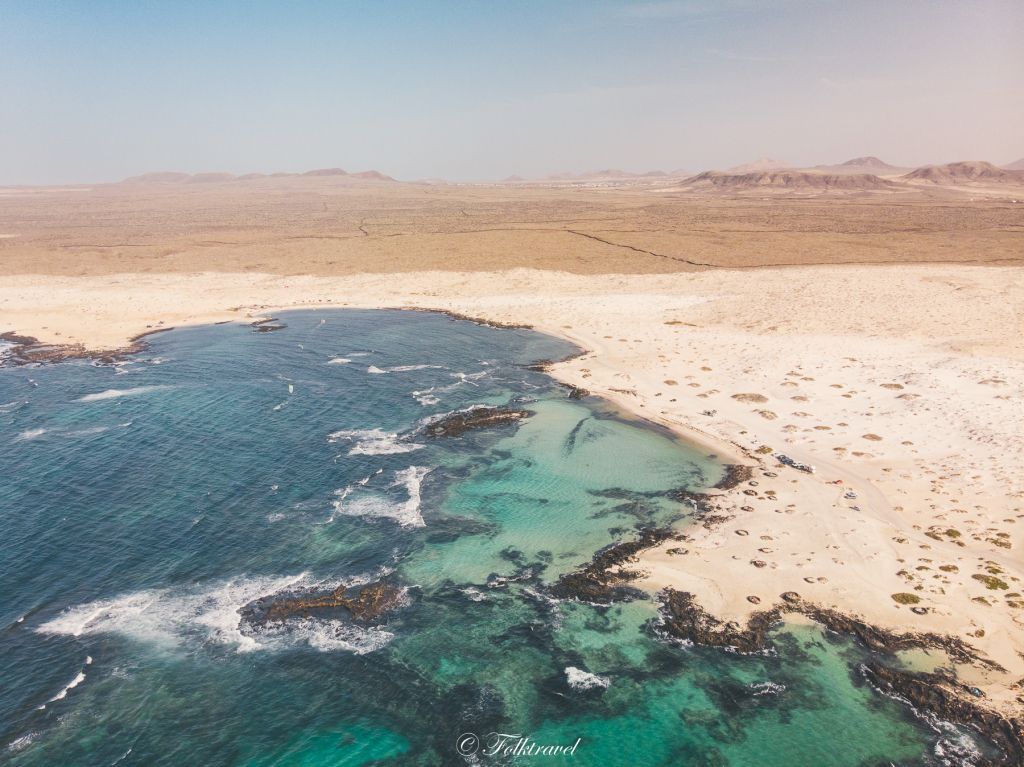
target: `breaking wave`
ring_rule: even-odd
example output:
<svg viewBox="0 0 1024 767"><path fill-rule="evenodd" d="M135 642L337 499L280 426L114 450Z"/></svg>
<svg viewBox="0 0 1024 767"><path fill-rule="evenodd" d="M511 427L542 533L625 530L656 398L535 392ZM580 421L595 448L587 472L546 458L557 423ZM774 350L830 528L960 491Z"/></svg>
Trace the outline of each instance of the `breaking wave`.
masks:
<svg viewBox="0 0 1024 767"><path fill-rule="evenodd" d="M569 666L564 669L567 681L570 687L577 690L601 689L609 687L610 683L609 679L591 673L573 666Z"/></svg>
<svg viewBox="0 0 1024 767"><path fill-rule="evenodd" d="M335 492L337 497L333 504L334 512L331 519L335 519L338 514L371 518L388 518L405 527L425 527L425 522L420 512L422 480L431 469L423 467L412 466L405 469L394 472L394 480L383 492L375 490L363 490L370 478ZM406 496L405 500L394 500L392 496L396 490ZM361 493L350 501L348 497L356 490Z"/></svg>
<svg viewBox="0 0 1024 767"><path fill-rule="evenodd" d="M423 445L404 441L399 435L376 428L371 429L339 430L328 435L328 442L336 442L346 439L355 443L348 453L350 455L384 455L405 453L420 449Z"/></svg>
<svg viewBox="0 0 1024 767"><path fill-rule="evenodd" d="M125 389L110 389L103 391L82 396L75 401L79 402L92 402L118 398L122 397L139 395L171 387L162 385L152 385L150 386L142 386Z"/></svg>

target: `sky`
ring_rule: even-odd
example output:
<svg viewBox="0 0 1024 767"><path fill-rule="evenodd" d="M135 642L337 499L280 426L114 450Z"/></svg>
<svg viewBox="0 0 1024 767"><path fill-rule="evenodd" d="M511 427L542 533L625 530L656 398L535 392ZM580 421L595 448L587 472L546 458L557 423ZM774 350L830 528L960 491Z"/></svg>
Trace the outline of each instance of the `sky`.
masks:
<svg viewBox="0 0 1024 767"><path fill-rule="evenodd" d="M724 168L767 156L799 166L835 163L866 154L906 166L971 159L1007 163L1024 157L1024 3L1019 0L679 0L522 0L350 2L174 0L0 1L0 184L96 183L151 171L249 173L340 167L350 171L376 169L401 179L439 178L472 181L616 167L633 171Z"/></svg>

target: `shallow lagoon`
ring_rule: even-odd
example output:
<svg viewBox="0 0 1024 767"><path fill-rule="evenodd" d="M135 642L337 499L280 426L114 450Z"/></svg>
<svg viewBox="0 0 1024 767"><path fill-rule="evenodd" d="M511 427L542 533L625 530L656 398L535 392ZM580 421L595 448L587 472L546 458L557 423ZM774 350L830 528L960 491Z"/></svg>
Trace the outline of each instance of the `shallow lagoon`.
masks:
<svg viewBox="0 0 1024 767"><path fill-rule="evenodd" d="M654 429L618 418L600 402L574 399L528 363L573 352L566 343L527 331L489 328L435 314L382 311L314 311L282 314L283 329L264 333L238 324L185 329L151 336L148 351L116 365L81 363L0 369L0 541L0 742L4 761L19 765L178 764L232 765L503 764L512 759L457 753L461 734L522 733L540 745L580 742L572 757L521 757L518 762L593 765L814 765L933 764L950 742L863 683L856 669L864 651L813 626L790 627L777 638L778 654L752 657L669 644L652 629L657 604L645 599L603 607L552 600L544 588L614 541L631 539L641 527L686 523L686 508L664 496L671 489L712 485L722 474L716 461ZM239 607L282 589L327 588L383 577L405 589L403 604L376 626L310 618L267 629L241 623ZM513 404L535 412L522 424L432 440L418 431L426 419L470 406Z"/></svg>

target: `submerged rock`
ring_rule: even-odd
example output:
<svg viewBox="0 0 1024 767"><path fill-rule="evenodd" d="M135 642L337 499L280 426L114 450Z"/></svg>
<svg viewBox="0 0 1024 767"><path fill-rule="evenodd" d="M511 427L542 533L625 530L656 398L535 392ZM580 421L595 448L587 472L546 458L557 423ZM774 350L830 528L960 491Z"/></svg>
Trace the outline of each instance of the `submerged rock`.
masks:
<svg viewBox="0 0 1024 767"><path fill-rule="evenodd" d="M426 435L432 437L456 437L471 429L478 429L516 423L532 415L530 410L494 407L481 407L452 413L426 425L423 430Z"/></svg>
<svg viewBox="0 0 1024 767"><path fill-rule="evenodd" d="M895 652L912 648L941 648L956 662L977 664L999 670L998 664L978 656L973 649L957 638L933 634L901 634L871 625L857 618L807 602L795 592L780 594L783 604L769 610L753 613L745 626L733 621L722 621L710 614L698 604L693 594L668 588L661 593L660 622L653 628L671 637L707 646L729 648L742 653L760 652L770 646L769 632L783 620L784 613L801 613L831 631L853 637L879 656L863 665L864 673L874 685L883 691L910 703L914 708L943 720L973 727L997 746L1003 753L1002 759L974 761L975 765L1024 765L1024 718L1004 716L973 701L971 688L958 681L949 673L918 673L901 670L881 659L894 657Z"/></svg>

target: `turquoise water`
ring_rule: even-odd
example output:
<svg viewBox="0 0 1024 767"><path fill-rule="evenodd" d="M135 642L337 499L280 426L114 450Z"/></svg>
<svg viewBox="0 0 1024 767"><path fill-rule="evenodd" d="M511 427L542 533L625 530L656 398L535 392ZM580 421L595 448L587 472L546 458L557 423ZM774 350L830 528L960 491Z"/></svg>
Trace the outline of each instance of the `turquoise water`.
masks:
<svg viewBox="0 0 1024 767"><path fill-rule="evenodd" d="M950 745L903 708L864 685L857 670L863 650L812 627L790 627L777 636L777 654L751 657L663 642L651 626L657 606L647 599L601 606L552 600L545 587L607 545L653 525L686 524L685 509L664 495L671 489L712 485L722 474L714 460L654 430L623 420L594 400L577 401L526 364L574 351L562 342L529 331L491 329L437 315L399 312L327 311L283 314L284 329L262 333L238 324L185 329L152 336L148 351L118 365L80 363L0 369L0 760L17 765L435 765L498 764L824 766L940 764L934 752ZM382 579L404 590L401 606L369 624L331 614L262 627L245 621L238 610L261 597ZM431 440L419 432L425 419L475 405L513 404L534 411L523 424ZM537 745L577 745L572 755L485 756L491 732L528 735ZM466 732L485 739L469 758L458 753Z"/></svg>

